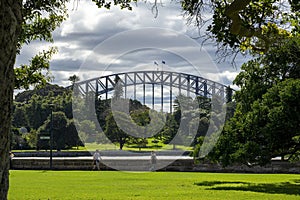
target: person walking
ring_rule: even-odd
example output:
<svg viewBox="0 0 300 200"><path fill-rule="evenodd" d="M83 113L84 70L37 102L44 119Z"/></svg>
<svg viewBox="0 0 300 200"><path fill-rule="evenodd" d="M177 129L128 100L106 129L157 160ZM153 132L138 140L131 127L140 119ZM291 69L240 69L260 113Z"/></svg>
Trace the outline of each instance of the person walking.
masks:
<svg viewBox="0 0 300 200"><path fill-rule="evenodd" d="M93 170L95 170L97 166L97 171L98 170L100 170L100 164L101 156L99 150L97 149L94 154L93 157Z"/></svg>
<svg viewBox="0 0 300 200"><path fill-rule="evenodd" d="M12 160L14 156L13 152L10 151L9 153L10 165L10 169L13 169L12 162L13 164Z"/></svg>
<svg viewBox="0 0 300 200"><path fill-rule="evenodd" d="M157 160L156 154L153 150L151 153L151 157L150 160L151 166L150 171L155 171L156 170L156 166Z"/></svg>

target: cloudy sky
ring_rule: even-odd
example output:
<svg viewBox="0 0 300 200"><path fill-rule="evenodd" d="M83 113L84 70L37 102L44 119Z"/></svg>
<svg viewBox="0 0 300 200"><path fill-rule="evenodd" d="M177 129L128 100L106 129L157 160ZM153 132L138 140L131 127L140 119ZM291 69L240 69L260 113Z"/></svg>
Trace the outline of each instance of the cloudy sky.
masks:
<svg viewBox="0 0 300 200"><path fill-rule="evenodd" d="M72 2L68 4L69 13L69 17L54 33L55 44L51 44L36 42L24 47L17 59L17 65L28 63L28 60L38 52L50 46L57 46L59 50L51 62L51 72L54 77L53 83L63 86L69 85L68 77L76 73L82 80L100 76L106 74L147 69L154 70L160 69L172 71L183 72L197 75L229 85L231 85L234 78L238 73L238 69L230 65L230 59L228 62L218 63L215 56L216 48L209 44L201 46L201 41L192 39L193 37L198 36L198 31L195 27L186 25L186 21L183 17L180 5L173 1L164 2L158 6L158 16L156 17L151 11L152 3L148 1L147 3L142 2L132 6L134 11L122 10L118 7L113 7L109 10L105 9L99 9L95 4L88 0L82 0L78 2L78 6ZM238 66L243 62L243 58L236 60ZM165 60L165 64L161 63Z"/></svg>

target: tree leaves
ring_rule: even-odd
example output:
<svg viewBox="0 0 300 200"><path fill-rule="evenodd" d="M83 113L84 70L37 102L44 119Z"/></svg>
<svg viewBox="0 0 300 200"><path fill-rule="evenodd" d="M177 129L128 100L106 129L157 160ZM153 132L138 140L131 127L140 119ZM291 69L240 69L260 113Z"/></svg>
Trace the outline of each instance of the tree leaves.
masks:
<svg viewBox="0 0 300 200"><path fill-rule="evenodd" d="M53 42L52 32L67 18L67 11L65 3L69 0L52 0L48 1L40 0L28 0L23 2L22 13L23 19L21 27L21 32L19 35L17 47L17 52L20 53L22 46L30 43L35 40L42 40L48 42ZM51 47L48 51L44 50L36 55L30 60L28 65L23 64L15 69L15 89L29 89L30 85L38 86L39 85L43 85L51 80L51 77L49 71L49 63L51 58L53 54L57 52L57 48Z"/></svg>
<svg viewBox="0 0 300 200"><path fill-rule="evenodd" d="M39 86L43 86L49 81L52 79L51 75L48 70L49 70L50 66L50 61L53 55L57 52L57 48L53 47L52 47L47 51L44 50L35 56L29 61L29 65L21 65L21 66L14 69L15 73L15 89L28 89L32 85L36 87Z"/></svg>
<svg viewBox="0 0 300 200"><path fill-rule="evenodd" d="M218 43L220 50L224 49L228 51L240 52L244 53L249 52L252 54L259 54L268 52L270 48L275 46L283 40L290 37L299 34L299 2L292 0L283 2L278 0L258 0L254 1L236 0L232 1L230 0L222 1L218 0L214 1L203 1L181 0L182 8L188 17L188 20L196 19L196 25L201 29L207 21L202 18L206 10L212 10L213 14L212 21L206 30L208 37L212 39Z"/></svg>
<svg viewBox="0 0 300 200"><path fill-rule="evenodd" d="M224 165L228 165L234 163L242 163L249 166L258 165L264 165L270 162L272 158L279 156L289 159L299 159L300 151L300 145L297 139L300 135L300 111L300 72L299 57L300 39L298 36L287 40L279 46L273 47L266 54L243 65L242 71L234 81L242 90L236 92L235 97L237 107L234 115L226 124L222 134L214 150L209 156L211 159L219 161Z"/></svg>

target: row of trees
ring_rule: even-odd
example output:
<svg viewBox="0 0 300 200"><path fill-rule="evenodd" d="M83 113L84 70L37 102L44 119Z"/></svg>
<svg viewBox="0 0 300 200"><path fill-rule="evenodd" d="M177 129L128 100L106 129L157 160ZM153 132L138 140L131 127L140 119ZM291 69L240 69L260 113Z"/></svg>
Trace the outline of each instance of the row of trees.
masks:
<svg viewBox="0 0 300 200"><path fill-rule="evenodd" d="M149 137L167 144L191 146L197 143L195 139L201 135L205 135L210 123L210 117L211 103L208 98L200 97L196 99L180 95L174 100L175 107L173 113L162 113L150 109L136 100L128 100L121 98L122 94L122 89L115 88L114 97L118 96L118 105L129 104L129 116L123 111L113 111L111 104L114 99L103 100L97 99L94 101L97 118L97 122L89 118L91 111L85 97L79 100L74 109L72 109L72 91L55 85L47 85L45 87L31 91L26 91L17 95L14 106L13 120L12 149L49 149L49 140L41 139L41 137L50 136L50 130L53 130L54 148L59 150L94 142L101 143L118 143L121 150L125 144L135 145L141 147L145 147ZM73 111L78 118L73 119ZM99 122L100 128L96 128Z"/></svg>
<svg viewBox="0 0 300 200"><path fill-rule="evenodd" d="M155 141L160 141L165 144L169 144L178 145L189 146L194 145L196 141L195 139L201 135L205 135L210 122L210 100L205 98L194 99L181 95L179 95L175 100L175 111L172 113L162 113L158 111L151 110L147 107L141 105L138 101L134 100L130 105L139 105L137 109L131 106L129 110L130 115L127 114L121 111L104 111L100 109L98 111L99 114L107 113L105 120L101 119L98 121L106 121L103 125L105 135L113 142L118 142L121 150L124 144L137 144L140 146L146 146L148 138L152 138ZM189 110L182 111L182 105L192 105ZM198 100L205 100L203 107L199 107ZM125 101L125 99L121 99L121 101Z"/></svg>
<svg viewBox="0 0 300 200"><path fill-rule="evenodd" d="M54 144L54 148L61 149L69 148L75 146L82 145L79 138L74 124L72 110L72 93L70 90L54 85L46 85L45 87L31 91L26 91L17 95L15 99L12 126L13 126L12 143L12 148L17 149L21 148L40 149L49 149L49 140L41 140L40 136L50 136L50 129L53 129Z"/></svg>
<svg viewBox="0 0 300 200"><path fill-rule="evenodd" d="M95 93L90 93L84 97L79 94L74 96L74 104L73 111L78 122L79 133L82 135L95 135L94 139L90 140L89 142L95 141L103 143L110 142L119 144L121 150L125 144L133 144L143 148L147 144L148 138L152 138L157 142L161 141L166 144L177 144L187 146L193 145L196 138L200 135L205 135L206 130L210 123L210 114L211 104L210 99L202 97L193 98L180 95L175 99L175 111L172 113L163 113L150 109L136 100L124 99L122 86L119 82L119 76L114 79L115 86L112 98L107 100L95 99ZM88 121L94 124L88 129L86 125L81 128L83 123ZM201 125L198 131L198 126L199 120ZM90 134L85 132L90 130ZM100 126L97 126L98 122Z"/></svg>

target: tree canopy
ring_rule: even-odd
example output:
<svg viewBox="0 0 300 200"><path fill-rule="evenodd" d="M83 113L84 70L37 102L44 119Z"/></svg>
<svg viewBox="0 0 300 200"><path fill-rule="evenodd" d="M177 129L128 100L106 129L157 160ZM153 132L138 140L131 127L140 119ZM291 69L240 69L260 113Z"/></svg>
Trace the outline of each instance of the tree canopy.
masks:
<svg viewBox="0 0 300 200"><path fill-rule="evenodd" d="M299 138L300 134L299 113L300 106L299 83L300 76L299 71L300 67L299 62L300 37L295 37L287 40L280 46L272 47L269 52L259 57L244 64L241 72L234 81L241 89L235 93L236 107L234 115L225 125L224 129L215 149L209 156L213 160L220 162L224 165L228 165L234 163L242 163L249 166L258 165L264 165L270 162L272 158L280 156L282 159L291 160L299 160L300 150Z"/></svg>
<svg viewBox="0 0 300 200"><path fill-rule="evenodd" d="M258 54L267 52L271 47L276 46L284 39L299 35L300 27L299 19L300 13L300 3L296 0L283 1L279 0L225 0L208 1L204 0L183 0L181 3L186 15L191 22L195 22L198 27L202 27L207 21L204 17L210 10L213 16L212 21L208 21L208 26L206 30L207 35L219 44L219 48L229 54L236 52L248 52Z"/></svg>
<svg viewBox="0 0 300 200"><path fill-rule="evenodd" d="M60 26L63 21L67 18L67 14L66 3L70 0L61 0L63 1L55 0L48 1L38 0L23 1L21 10L22 16L22 20L20 26L20 31L18 35L16 49L18 54L19 54L23 46L31 43L32 41L37 40L51 42L53 42L53 38L52 33L56 28ZM50 72L49 74L50 61L52 57L57 51L56 47L51 47L47 50L44 50L40 52L31 59L28 64L24 64L15 67L15 83L14 87L17 89L29 89L30 86L35 86L44 85L52 79Z"/></svg>

